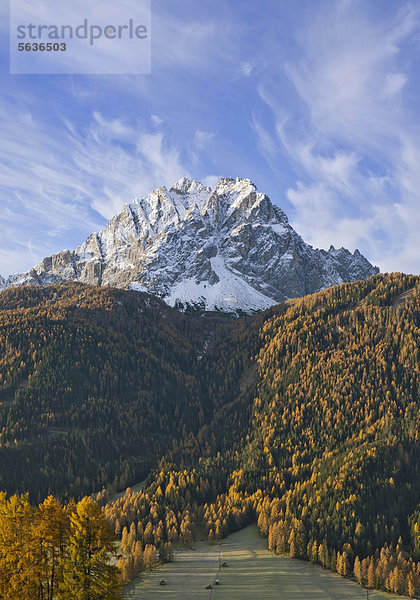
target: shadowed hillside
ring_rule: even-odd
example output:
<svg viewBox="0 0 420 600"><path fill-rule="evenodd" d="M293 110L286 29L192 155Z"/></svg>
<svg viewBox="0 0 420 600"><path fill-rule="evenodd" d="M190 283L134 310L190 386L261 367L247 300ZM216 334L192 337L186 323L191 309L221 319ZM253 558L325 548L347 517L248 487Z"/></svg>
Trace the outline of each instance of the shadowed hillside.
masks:
<svg viewBox="0 0 420 600"><path fill-rule="evenodd" d="M173 438L181 439L186 432L196 432L203 423L207 407L202 404L195 381L196 359L208 339L223 320L186 317L153 297L143 294L72 284L44 287L27 287L5 290L0 297L0 488L9 492L29 490L34 499L42 498L50 491L61 494L78 495L91 492L113 482L118 489L144 477L156 460L169 446Z"/></svg>

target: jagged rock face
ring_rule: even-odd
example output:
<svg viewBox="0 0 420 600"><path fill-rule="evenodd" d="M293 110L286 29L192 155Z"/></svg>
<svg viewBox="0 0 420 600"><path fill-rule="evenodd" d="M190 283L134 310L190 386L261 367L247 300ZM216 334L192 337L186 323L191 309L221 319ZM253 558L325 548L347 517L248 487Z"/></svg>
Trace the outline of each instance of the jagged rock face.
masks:
<svg viewBox="0 0 420 600"><path fill-rule="evenodd" d="M73 251L66 250L45 259L28 272L0 280L0 286L78 281L91 284L135 289L156 294L172 305L200 305L208 310L219 309L226 311L239 310L250 311L263 309L292 297L302 296L335 284L363 279L378 272L357 250L352 254L343 248L337 250L332 247L327 251L315 249L305 243L290 225L284 212L272 203L266 195L258 192L251 180L224 178L213 189L183 178L170 189L159 188L146 197L125 206L120 214L112 218L101 232L91 234L84 243Z"/></svg>

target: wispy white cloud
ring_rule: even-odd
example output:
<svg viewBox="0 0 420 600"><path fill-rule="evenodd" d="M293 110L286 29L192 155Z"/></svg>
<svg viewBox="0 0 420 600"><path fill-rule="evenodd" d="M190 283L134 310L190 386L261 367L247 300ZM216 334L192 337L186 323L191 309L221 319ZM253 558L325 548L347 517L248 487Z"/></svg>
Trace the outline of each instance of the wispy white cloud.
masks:
<svg viewBox="0 0 420 600"><path fill-rule="evenodd" d="M420 264L419 252L413 251L413 242L419 231L420 147L420 132L417 115L409 105L411 49L408 45L414 34L418 35L420 11L416 5L405 4L391 14L372 14L367 11L365 3L341 1L314 6L307 20L297 28L298 55L288 58L276 72L278 81L287 77L294 87L294 103L286 101L271 78L260 85L259 92L261 98L270 109L274 120L274 136L261 119L253 123L260 147L270 161L288 160L296 174L296 183L289 186L287 196L295 210L293 222L303 237L318 246L324 246L330 241L335 244L347 244L350 248L361 247L381 268L418 271Z"/></svg>
<svg viewBox="0 0 420 600"><path fill-rule="evenodd" d="M383 20L377 15L371 18L366 15L363 3L342 2L328 3L328 21L326 21L326 11L314 11L311 21L298 35L302 54L299 60L286 63L285 70L307 108L311 121L312 135L338 137L342 140L349 137L352 143L371 144L380 149L383 135L395 134L401 124L395 121L401 108L395 101L395 96L408 80L398 59L401 52L401 46L418 27L419 10L410 5L403 5L398 14L393 14L391 19Z"/></svg>
<svg viewBox="0 0 420 600"><path fill-rule="evenodd" d="M214 132L205 131L201 130L197 130L195 133L194 138L194 142L195 146L199 149L203 149L206 148L216 135Z"/></svg>
<svg viewBox="0 0 420 600"><path fill-rule="evenodd" d="M63 123L63 129L50 131L27 112L22 112L9 105L0 111L0 128L2 135L0 150L0 162L3 166L0 174L1 202L3 209L0 215L0 226L2 230L2 250L0 254L0 272L6 274L18 268L29 267L45 255L63 248L71 240L82 241L87 234L101 227L105 221L119 211L124 203L147 194L156 187L172 183L189 172L181 160L179 150L171 146L161 131L148 131L139 124L133 125L122 119L108 119L98 111L93 112L89 126L82 133L68 122Z"/></svg>
<svg viewBox="0 0 420 600"><path fill-rule="evenodd" d="M242 75L246 77L250 77L255 70L255 63L251 61L245 61L240 64L240 66L239 70Z"/></svg>
<svg viewBox="0 0 420 600"><path fill-rule="evenodd" d="M109 218L121 209L122 204L136 197L140 197L150 192L153 188L172 183L181 177L188 175L188 169L182 162L179 149L169 144L162 131L149 131L140 125L130 125L120 119L109 121L100 114L95 113L93 122L85 135L70 136L72 152L72 161L79 172L79 176L88 190L91 206L105 218Z"/></svg>
<svg viewBox="0 0 420 600"><path fill-rule="evenodd" d="M240 48L239 40L242 34L242 24L234 19L234 11L230 10L228 5L223 6L216 12L209 13L205 10L198 16L193 14L197 11L192 11L187 15L173 6L161 3L154 13L157 17L153 19L153 69L175 69L180 75L186 67L190 72L199 69L206 69L207 75L217 68L225 69L225 65L236 61Z"/></svg>
<svg viewBox="0 0 420 600"><path fill-rule="evenodd" d="M264 127L256 116L257 115L253 114L251 125L253 130L256 135L257 141L258 146L260 150L271 163L273 159L277 156L279 151L278 146L278 142L269 129Z"/></svg>
<svg viewBox="0 0 420 600"><path fill-rule="evenodd" d="M164 123L164 119L163 119L157 115L153 115L155 114L151 115L151 120L154 125L159 126L163 124Z"/></svg>

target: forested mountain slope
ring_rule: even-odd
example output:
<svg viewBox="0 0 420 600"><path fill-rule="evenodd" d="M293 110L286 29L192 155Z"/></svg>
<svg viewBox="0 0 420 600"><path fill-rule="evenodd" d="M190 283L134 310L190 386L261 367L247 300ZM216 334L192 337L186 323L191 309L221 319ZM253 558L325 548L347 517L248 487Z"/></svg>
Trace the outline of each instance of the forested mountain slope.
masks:
<svg viewBox="0 0 420 600"><path fill-rule="evenodd" d="M216 410L213 424L171 451L149 478L149 487L136 494L127 493L117 505L110 505L105 509L119 531L133 522L142 540L146 531L147 542L186 541L193 535L195 525L202 522L210 540L217 539L257 518L260 531L268 537L270 549L310 560L371 586L413 595L420 586L419 500L420 494L419 457L419 278L400 275L376 276L362 283L341 285L284 305L251 321L233 348L238 348L242 339L245 352L253 353L258 369L257 379L249 390ZM217 365L209 353L207 368L217 383L239 363L235 349L229 359Z"/></svg>
<svg viewBox="0 0 420 600"><path fill-rule="evenodd" d="M207 408L201 402L195 381L196 358L211 335L224 320L187 317L155 298L144 294L73 284L55 286L12 288L0 293L0 488L9 492L30 490L32 498L44 497L48 492L73 495L91 492L113 482L120 488L145 476L158 457L167 449L173 438L181 439L186 432L196 432L203 423Z"/></svg>
<svg viewBox="0 0 420 600"><path fill-rule="evenodd" d="M351 574L368 585L411 594L420 586L419 447L419 277L395 274L377 275L365 281L338 286L278 306L256 316L238 320L180 315L155 299L134 293L75 285L7 290L0 297L0 317L2 410L1 486L10 491L27 488L41 495L49 484L58 493L99 489L118 475L120 486L131 481L161 459L149 475L147 488L107 506L105 512L123 538L126 553L137 544L160 547L164 554L167 542L189 542L198 523L213 540L255 519L273 550L316 561L344 575ZM97 498L106 502L106 493Z"/></svg>

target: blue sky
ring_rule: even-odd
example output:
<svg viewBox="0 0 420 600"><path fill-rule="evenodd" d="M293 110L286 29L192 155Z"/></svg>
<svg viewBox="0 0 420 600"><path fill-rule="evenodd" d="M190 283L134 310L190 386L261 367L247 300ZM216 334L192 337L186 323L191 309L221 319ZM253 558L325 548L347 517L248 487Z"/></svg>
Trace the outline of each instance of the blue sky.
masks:
<svg viewBox="0 0 420 600"><path fill-rule="evenodd" d="M29 268L45 256L80 244L90 232L99 230L122 205L162 185L171 185L183 175L213 184L220 176L248 177L288 214L291 223L306 241L317 247L342 246L361 251L383 270L419 273L420 205L420 3L391 0L296 0L152 0L152 74L135 76L9 75L9 14L1 12L0 115L0 270L2 276Z"/></svg>

